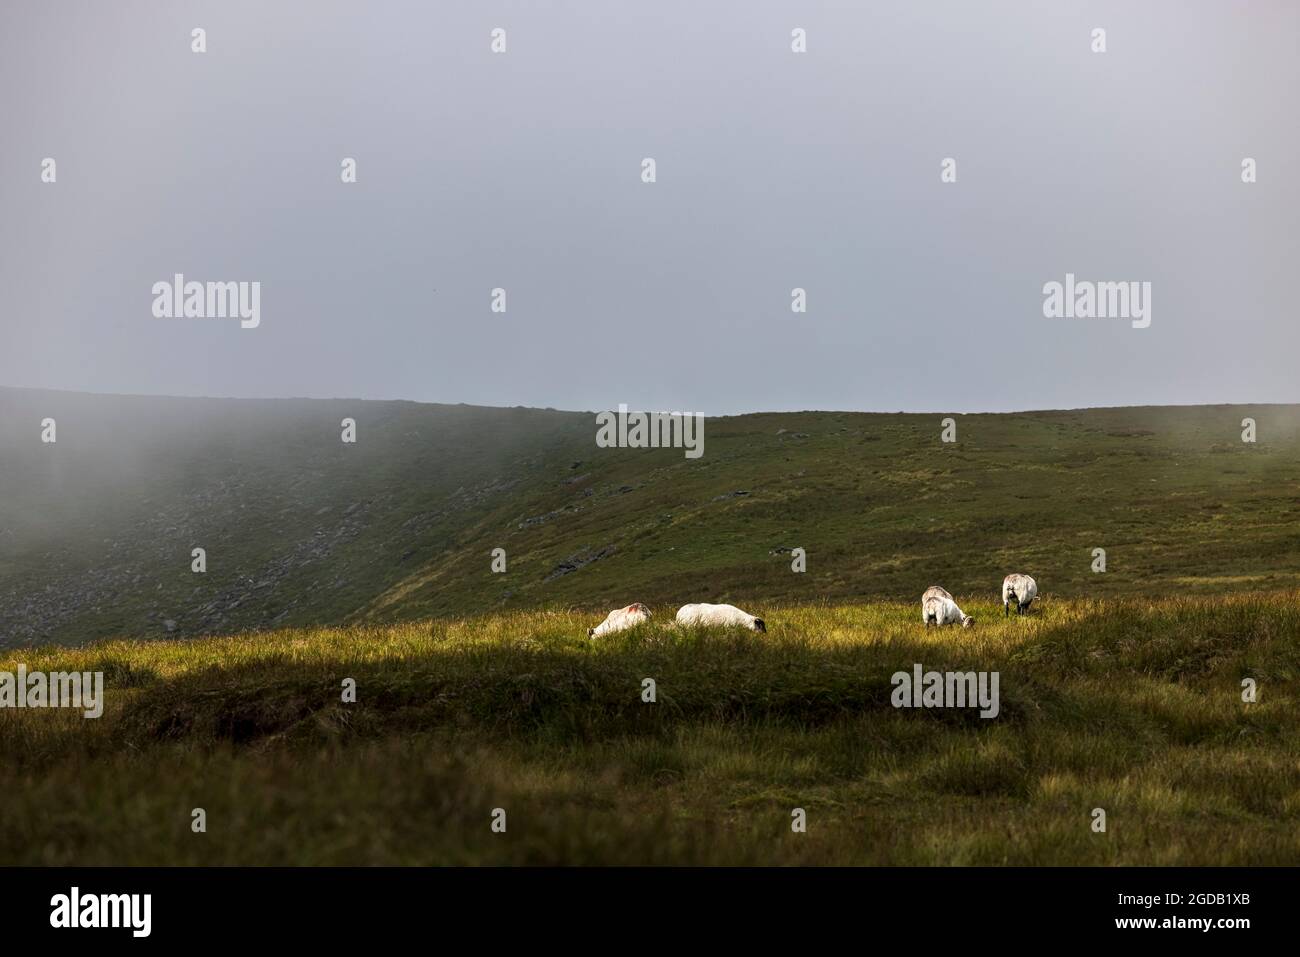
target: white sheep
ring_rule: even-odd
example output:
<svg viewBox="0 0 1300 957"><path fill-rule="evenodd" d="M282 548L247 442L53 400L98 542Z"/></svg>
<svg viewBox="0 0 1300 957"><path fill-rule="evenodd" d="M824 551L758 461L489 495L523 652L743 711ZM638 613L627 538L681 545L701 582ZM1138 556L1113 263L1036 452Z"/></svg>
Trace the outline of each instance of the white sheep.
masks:
<svg viewBox="0 0 1300 957"><path fill-rule="evenodd" d="M676 614L676 624L683 626L738 626L761 632L766 632L765 621L729 604L718 604L699 603L683 605Z"/></svg>
<svg viewBox="0 0 1300 957"><path fill-rule="evenodd" d="M1005 577L1002 586L1002 596L1004 607L1004 617L1008 616L1010 604L1015 602L1018 614L1024 613L1037 596L1038 592L1035 580L1031 576L1015 573Z"/></svg>
<svg viewBox="0 0 1300 957"><path fill-rule="evenodd" d="M932 586L923 594L922 603L923 621L927 627L932 624L940 626L960 622L963 628L972 626L973 618L962 611L949 594L939 586Z"/></svg>
<svg viewBox="0 0 1300 957"><path fill-rule="evenodd" d="M589 638L599 637L632 628L641 623L649 620L651 616L649 609L644 605L638 602L623 608L616 609L610 612L602 623L595 628L589 628L587 633Z"/></svg>
<svg viewBox="0 0 1300 957"><path fill-rule="evenodd" d="M923 603L927 598L934 597L938 597L949 600L953 600L953 596L946 590L940 586L935 585L929 587L922 596Z"/></svg>

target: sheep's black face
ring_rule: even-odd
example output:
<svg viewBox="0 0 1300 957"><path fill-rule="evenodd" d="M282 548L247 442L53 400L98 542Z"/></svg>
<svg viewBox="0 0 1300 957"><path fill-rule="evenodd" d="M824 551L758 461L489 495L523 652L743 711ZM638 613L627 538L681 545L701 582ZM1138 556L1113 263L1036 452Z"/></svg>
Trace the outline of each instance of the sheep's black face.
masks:
<svg viewBox="0 0 1300 957"><path fill-rule="evenodd" d="M974 620L972 616L965 616L962 620L962 628L968 628L972 626Z"/></svg>
<svg viewBox="0 0 1300 957"><path fill-rule="evenodd" d="M594 633L594 628L589 628L587 631L587 637L589 638L593 637Z"/></svg>
<svg viewBox="0 0 1300 957"><path fill-rule="evenodd" d="M755 630L766 633L766 629L765 622L761 619L756 618L754 622L754 626Z"/></svg>

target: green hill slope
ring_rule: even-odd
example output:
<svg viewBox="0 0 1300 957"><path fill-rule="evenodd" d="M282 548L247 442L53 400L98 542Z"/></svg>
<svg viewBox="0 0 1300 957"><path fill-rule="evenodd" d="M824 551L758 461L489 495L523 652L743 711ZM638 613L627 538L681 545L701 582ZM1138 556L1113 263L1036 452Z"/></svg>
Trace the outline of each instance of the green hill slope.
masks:
<svg viewBox="0 0 1300 957"><path fill-rule="evenodd" d="M1291 405L1143 408L957 416L957 443L940 443L940 414L761 413L707 421L704 457L688 461L680 450L599 449L591 413L343 400L234 400L104 396L0 388L0 643L77 642L113 635L143 637L452 615L547 606L578 606L600 611L638 599L668 611L684 601L805 602L883 597L908 600L936 581L959 595L993 597L1006 571L1029 571L1049 596L1188 591L1211 593L1300 586L1300 416ZM787 549L806 548L808 571L793 574ZM489 553L499 546L507 553L507 573L492 574ZM1240 441L1244 416L1258 421L1259 442ZM357 420L357 443L339 441L344 416ZM207 549L207 573L190 571L194 547ZM57 443L41 443L41 420L57 421ZM1093 548L1106 549L1107 573L1092 572Z"/></svg>

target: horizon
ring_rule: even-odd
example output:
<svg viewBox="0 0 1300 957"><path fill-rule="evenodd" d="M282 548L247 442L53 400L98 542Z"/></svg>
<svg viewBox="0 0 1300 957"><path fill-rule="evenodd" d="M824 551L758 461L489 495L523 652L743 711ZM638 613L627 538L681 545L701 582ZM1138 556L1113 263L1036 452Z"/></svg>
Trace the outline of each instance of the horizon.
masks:
<svg viewBox="0 0 1300 957"><path fill-rule="evenodd" d="M1048 408L982 409L969 410L931 409L766 408L716 414L691 410L676 410L683 414L697 414L709 419L736 418L759 415L834 414L891 415L1027 415L1071 412L1195 408L1251 408L1300 406L1300 402L1235 401L1224 402L1151 403L1130 405L1102 405ZM46 392L64 395L143 399L172 399L188 401L275 402L283 401L405 403L417 405L461 407L492 410L520 409L578 415L595 415L616 410L618 403L604 409L577 409L530 405L503 405L472 402L384 397L282 395L263 396L189 395L166 393L106 392L0 384L0 389L21 392ZM634 412L664 411L647 407L629 409Z"/></svg>

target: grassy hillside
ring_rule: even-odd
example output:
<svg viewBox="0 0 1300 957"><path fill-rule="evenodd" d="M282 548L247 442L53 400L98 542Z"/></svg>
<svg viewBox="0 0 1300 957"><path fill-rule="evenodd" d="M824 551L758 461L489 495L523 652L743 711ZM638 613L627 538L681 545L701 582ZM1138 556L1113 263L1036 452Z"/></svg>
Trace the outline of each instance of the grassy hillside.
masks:
<svg viewBox="0 0 1300 957"><path fill-rule="evenodd" d="M925 630L914 604L761 606L769 633L672 630L661 620L595 643L582 637L590 615L538 612L189 641L125 642L0 654L0 669L103 669L108 685L108 708L98 721L67 712L0 710L0 791L5 797L0 862L52 864L636 863L1037 864L1297 864L1300 858L1300 593L1214 599L1045 600L1032 615L1003 621L993 603L968 599L977 627ZM889 676L916 663L935 670L999 670L1002 713L989 721L963 710L895 710ZM1241 702L1241 679L1258 681L1258 702ZM357 703L343 704L340 689L348 676L357 682ZM207 833L190 831L195 807L207 811ZM790 831L795 807L807 813L807 834ZM505 834L489 829L494 808L507 812ZM657 681L657 702L641 701L646 677ZM1105 834L1092 832L1092 810L1108 814Z"/></svg>
<svg viewBox="0 0 1300 957"><path fill-rule="evenodd" d="M958 593L990 597L1010 569L1029 571L1052 596L1116 596L1143 592L1216 594L1300 586L1300 419L1294 406L1151 408L958 416L958 443L940 443L940 415L824 413L762 414L708 420L703 458L688 461L680 451L597 449L591 414L340 400L211 400L96 396L0 388L0 645L85 641L108 636L160 637L355 623L379 624L495 610L609 608L639 599L659 608L696 600L798 603L913 598L935 581ZM342 444L339 423L346 415L358 420L358 443ZM1241 418L1258 420L1259 443L1240 442ZM807 549L808 573L790 572L791 547ZM208 573L191 572L191 548L207 549ZM57 443L40 443L40 421L57 419ZM506 549L508 573L492 574L489 553ZM1108 572L1091 573L1093 547L1106 548Z"/></svg>
<svg viewBox="0 0 1300 957"><path fill-rule="evenodd" d="M0 792L6 796L0 863L889 863L1292 864L1300 862L1300 418L1293 407L1155 408L958 416L958 443L940 443L940 415L761 414L708 421L704 455L596 448L591 414L389 402L190 400L0 391L0 670L104 671L108 707L95 721L67 711L0 709ZM919 663L928 669L1000 672L1001 714L988 721L967 710L901 711L890 705L890 675ZM677 603L729 599L766 618L768 634L669 627ZM916 598L939 581L978 619L975 629L924 629ZM1002 575L1015 568L1037 576L1044 596L1029 617L1004 620L995 598ZM651 624L602 642L584 636L608 609L635 599L656 609ZM1259 443L1240 442L1241 418L1257 419ZM357 445L338 440L343 417L357 419ZM790 548L807 549L808 572L790 571ZM40 420L56 418L58 442L40 443ZM507 574L490 572L490 551L507 550ZM207 549L208 572L192 573L190 550ZM807 811L808 833L791 833L792 809ZM207 833L189 830L194 807L208 812ZM507 810L507 833L490 831L492 809ZM1241 701L1242 679L1258 682L1258 701ZM1105 835L1090 829L1095 807L1109 816ZM340 699L345 678L357 681L357 703ZM1097 547L1107 550L1107 572L1090 570ZM642 702L643 679L657 682L657 702Z"/></svg>

